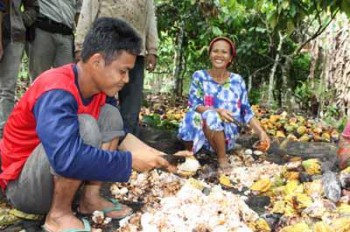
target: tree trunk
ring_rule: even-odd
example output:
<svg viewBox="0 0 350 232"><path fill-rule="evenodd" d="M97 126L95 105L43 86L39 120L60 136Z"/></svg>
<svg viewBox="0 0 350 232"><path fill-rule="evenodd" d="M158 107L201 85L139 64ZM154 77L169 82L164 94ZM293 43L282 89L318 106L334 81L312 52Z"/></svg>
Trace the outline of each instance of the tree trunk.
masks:
<svg viewBox="0 0 350 232"><path fill-rule="evenodd" d="M250 74L248 77L248 85L247 88L248 86L247 90L249 94L250 93L252 86L252 80L253 74Z"/></svg>
<svg viewBox="0 0 350 232"><path fill-rule="evenodd" d="M283 106L287 104L291 99L290 98L292 94L292 90L289 88L288 87L288 83L290 71L292 64L292 62L293 60L291 56L286 56L285 59L285 61L281 68L282 70L282 81L281 94L281 98L282 104Z"/></svg>
<svg viewBox="0 0 350 232"><path fill-rule="evenodd" d="M286 35L282 35L281 31L280 33L279 31L279 38L280 38L276 53L276 56L272 67L270 73L269 77L268 96L268 105L270 106L272 105L274 101L273 96L273 92L275 79L275 75L278 64L280 60L280 55L282 48L283 43L285 38L286 38Z"/></svg>
<svg viewBox="0 0 350 232"><path fill-rule="evenodd" d="M326 87L327 91L331 96L330 91L334 91L335 97L332 93L332 98L322 99L321 105L323 113L327 113L327 107L334 105L336 105L338 110L339 115L331 115L334 116L338 116L342 117L346 115L350 117L350 81L349 83L350 75L350 22L346 15L338 15L338 16L327 29L325 35L320 37L319 40L323 42L322 46L324 55L323 64L323 69L321 75L321 79Z"/></svg>
<svg viewBox="0 0 350 232"><path fill-rule="evenodd" d="M175 90L174 92L176 96L181 96L182 94L182 90L183 82L181 74L182 70L183 51L184 33L184 29L185 23L183 19L182 18L180 25L179 31L177 39L176 38L177 43L175 47L174 64L173 75L175 82Z"/></svg>
<svg viewBox="0 0 350 232"><path fill-rule="evenodd" d="M319 43L318 39L317 39L312 42L310 51L311 55L310 69L308 79L309 79L312 84L313 82L313 86L314 88L314 84L315 74L317 66L317 62L320 57L319 58L320 50Z"/></svg>

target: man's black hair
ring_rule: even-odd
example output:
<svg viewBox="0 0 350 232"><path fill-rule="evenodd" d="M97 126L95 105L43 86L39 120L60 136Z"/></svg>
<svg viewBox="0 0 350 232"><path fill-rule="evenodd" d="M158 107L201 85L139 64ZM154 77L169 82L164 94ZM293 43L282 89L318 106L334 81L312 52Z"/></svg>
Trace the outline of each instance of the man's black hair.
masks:
<svg viewBox="0 0 350 232"><path fill-rule="evenodd" d="M101 17L96 20L86 36L83 45L81 56L83 62L86 62L93 54L97 53L101 53L104 57L106 64L110 63L118 57L123 50L131 54L135 55L139 55L141 51L141 39L137 32L127 23L124 21L119 19L106 17Z"/></svg>

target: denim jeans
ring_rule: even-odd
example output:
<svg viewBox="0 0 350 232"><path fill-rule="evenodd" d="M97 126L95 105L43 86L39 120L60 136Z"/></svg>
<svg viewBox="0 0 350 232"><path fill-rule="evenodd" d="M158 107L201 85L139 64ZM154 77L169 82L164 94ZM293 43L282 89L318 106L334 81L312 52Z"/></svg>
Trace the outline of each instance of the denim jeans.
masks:
<svg viewBox="0 0 350 232"><path fill-rule="evenodd" d="M22 56L24 51L24 42L14 42L7 44L4 48L4 55L0 63L0 138L2 138L4 125L13 109L15 101L15 95L17 79Z"/></svg>

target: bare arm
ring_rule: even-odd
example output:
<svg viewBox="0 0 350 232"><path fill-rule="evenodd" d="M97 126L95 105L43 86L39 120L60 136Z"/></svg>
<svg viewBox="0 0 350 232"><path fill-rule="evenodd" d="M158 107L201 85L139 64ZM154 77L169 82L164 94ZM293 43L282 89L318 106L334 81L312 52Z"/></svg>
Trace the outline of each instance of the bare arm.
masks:
<svg viewBox="0 0 350 232"><path fill-rule="evenodd" d="M148 11L147 12L147 16L146 16L148 21L147 26L148 24L146 39L146 46L147 54L151 54L156 55L157 53L158 43L159 41L157 28L157 24L155 12L155 8L154 1L152 0L148 0L146 1L148 5L147 7Z"/></svg>
<svg viewBox="0 0 350 232"><path fill-rule="evenodd" d="M150 72L154 71L156 67L157 61L157 53L158 43L159 37L158 39L157 23L155 13L155 8L153 0L147 0L146 2L148 11L147 12L147 16L146 16L148 21L147 24L148 25L146 37L146 69Z"/></svg>
<svg viewBox="0 0 350 232"><path fill-rule="evenodd" d="M206 112L204 111L208 110L212 108L206 106L200 105L196 108L196 112L201 113Z"/></svg>
<svg viewBox="0 0 350 232"><path fill-rule="evenodd" d="M261 126L259 121L254 117L250 120L249 124L257 135L259 136L260 140L260 141L264 141L268 142L268 146L270 144L270 140L263 128Z"/></svg>
<svg viewBox="0 0 350 232"><path fill-rule="evenodd" d="M201 113L205 112L207 110L211 109L216 111L219 115L222 120L226 122L234 122L233 117L233 113L228 110L221 108L214 108L200 105L196 108L196 112Z"/></svg>

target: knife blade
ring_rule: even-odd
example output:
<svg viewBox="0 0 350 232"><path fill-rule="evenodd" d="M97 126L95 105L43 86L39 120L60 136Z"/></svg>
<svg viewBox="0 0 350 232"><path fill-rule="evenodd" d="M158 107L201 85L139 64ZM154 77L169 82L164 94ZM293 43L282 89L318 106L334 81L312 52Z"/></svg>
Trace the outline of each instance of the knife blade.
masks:
<svg viewBox="0 0 350 232"><path fill-rule="evenodd" d="M236 125L238 128L238 130L239 132L243 130L245 130L249 127L247 125L237 120L236 118L232 117L232 123Z"/></svg>
<svg viewBox="0 0 350 232"><path fill-rule="evenodd" d="M182 156L178 156L171 154L165 154L161 157L163 158L169 162L169 163L173 165L177 165L181 163L184 163L186 159L186 158Z"/></svg>

